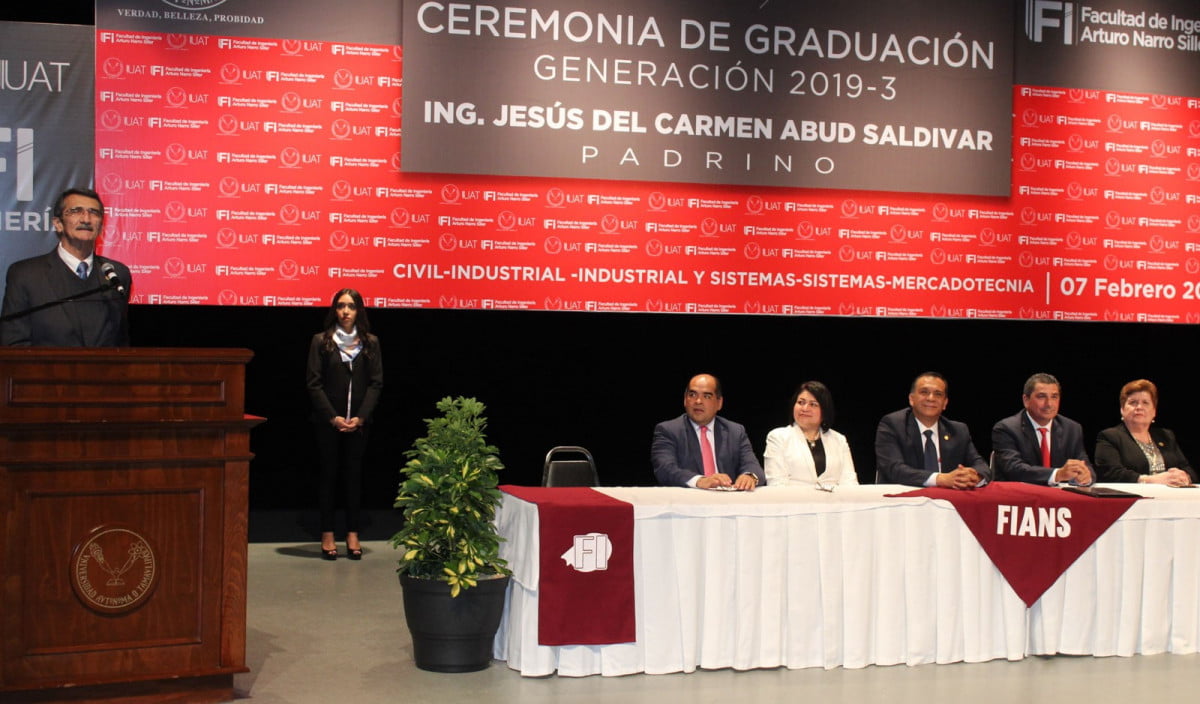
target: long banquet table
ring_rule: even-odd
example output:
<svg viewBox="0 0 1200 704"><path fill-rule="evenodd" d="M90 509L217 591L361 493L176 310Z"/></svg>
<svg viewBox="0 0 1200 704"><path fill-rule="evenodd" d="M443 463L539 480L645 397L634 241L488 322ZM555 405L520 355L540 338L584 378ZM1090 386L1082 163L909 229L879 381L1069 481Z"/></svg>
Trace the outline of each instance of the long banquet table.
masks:
<svg viewBox="0 0 1200 704"><path fill-rule="evenodd" d="M804 487L769 487L747 494L658 487L596 489L634 506L635 642L604 645L538 645L538 511L535 505L506 494L497 515L504 556L513 570L504 616L494 643L494 656L525 676L692 672L698 668L858 668L875 665L975 662L1059 653L1098 656L1196 652L1200 641L1200 492L1145 485L1113 485L1151 498L1138 501L1090 546L1030 608L1015 594L951 506L941 499L884 497L909 490L897 485L872 485L825 491Z"/></svg>

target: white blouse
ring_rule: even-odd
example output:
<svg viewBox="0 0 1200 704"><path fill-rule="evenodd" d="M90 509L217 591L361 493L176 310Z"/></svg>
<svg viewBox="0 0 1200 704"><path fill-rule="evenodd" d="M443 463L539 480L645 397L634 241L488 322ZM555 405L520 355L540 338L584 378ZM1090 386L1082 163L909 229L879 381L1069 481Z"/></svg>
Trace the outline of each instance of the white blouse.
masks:
<svg viewBox="0 0 1200 704"><path fill-rule="evenodd" d="M820 433L826 459L826 468L824 473L818 477L811 451L802 431L795 423L789 426L773 429L767 436L764 457L764 468L768 486L828 484L844 485L858 485L858 480L846 437L831 429Z"/></svg>

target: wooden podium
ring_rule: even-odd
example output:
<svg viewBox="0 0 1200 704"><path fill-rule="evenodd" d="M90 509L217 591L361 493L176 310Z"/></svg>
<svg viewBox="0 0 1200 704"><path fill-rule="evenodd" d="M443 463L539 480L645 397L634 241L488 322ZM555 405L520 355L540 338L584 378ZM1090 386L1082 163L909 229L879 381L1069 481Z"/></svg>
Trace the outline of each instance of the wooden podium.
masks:
<svg viewBox="0 0 1200 704"><path fill-rule="evenodd" d="M0 510L4 533L0 541L0 700L7 702L96 701L147 702L212 702L233 699L233 674L245 671L249 430L263 419L244 416L245 365L253 355L249 350L0 348Z"/></svg>

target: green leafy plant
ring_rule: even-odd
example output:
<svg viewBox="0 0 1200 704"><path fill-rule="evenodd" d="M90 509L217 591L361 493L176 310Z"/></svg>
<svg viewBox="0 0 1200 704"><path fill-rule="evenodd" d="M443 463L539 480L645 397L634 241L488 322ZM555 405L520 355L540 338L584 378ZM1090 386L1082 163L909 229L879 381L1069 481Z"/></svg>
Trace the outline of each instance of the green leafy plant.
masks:
<svg viewBox="0 0 1200 704"><path fill-rule="evenodd" d="M475 586L480 578L510 574L505 561L498 556L500 537L493 522L496 507L501 501L497 473L503 466L497 456L498 449L488 444L484 431L487 424L482 401L461 396L454 399L445 396L436 406L443 416L426 419L427 435L414 441L413 447L404 454L409 459L400 471L402 476L394 506L403 509L405 524L391 539L392 547L404 551L396 571L417 578L438 579L449 583L451 596L458 596L460 590Z"/></svg>

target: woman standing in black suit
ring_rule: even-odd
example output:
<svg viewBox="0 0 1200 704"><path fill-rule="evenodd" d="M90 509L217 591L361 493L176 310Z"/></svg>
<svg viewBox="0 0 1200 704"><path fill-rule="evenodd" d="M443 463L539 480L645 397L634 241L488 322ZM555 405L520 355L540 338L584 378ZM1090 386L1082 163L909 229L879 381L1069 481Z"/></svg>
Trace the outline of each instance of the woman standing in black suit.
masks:
<svg viewBox="0 0 1200 704"><path fill-rule="evenodd" d="M323 559L337 559L334 525L335 502L338 474L342 474L345 496L347 556L353 560L361 559L362 551L359 540L362 462L372 413L378 401L383 384L381 349L378 338L370 332L370 324L361 294L355 290L347 288L336 292L326 318L324 331L314 335L310 344L307 367L307 385L311 399L320 459L319 500Z"/></svg>
<svg viewBox="0 0 1200 704"><path fill-rule="evenodd" d="M1102 482L1128 482L1164 484L1172 486L1184 486L1196 482L1197 476L1180 449L1173 431L1159 427L1152 427L1156 414L1158 395L1156 386L1148 380L1140 379L1128 383L1121 389L1120 400L1121 424L1103 431L1098 435L1095 456L1095 464Z"/></svg>

